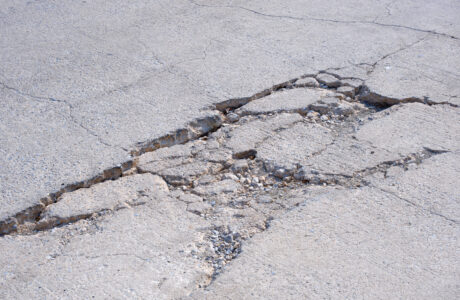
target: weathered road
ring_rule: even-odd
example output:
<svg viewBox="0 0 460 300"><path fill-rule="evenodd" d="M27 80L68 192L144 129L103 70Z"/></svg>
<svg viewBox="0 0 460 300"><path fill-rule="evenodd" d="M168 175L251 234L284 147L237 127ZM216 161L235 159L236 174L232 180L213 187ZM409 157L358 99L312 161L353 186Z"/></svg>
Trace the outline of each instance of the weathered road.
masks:
<svg viewBox="0 0 460 300"><path fill-rule="evenodd" d="M0 6L0 243L0 299L173 298L274 298L364 298L457 299L460 295L460 163L460 1L74 1L1 1Z"/></svg>

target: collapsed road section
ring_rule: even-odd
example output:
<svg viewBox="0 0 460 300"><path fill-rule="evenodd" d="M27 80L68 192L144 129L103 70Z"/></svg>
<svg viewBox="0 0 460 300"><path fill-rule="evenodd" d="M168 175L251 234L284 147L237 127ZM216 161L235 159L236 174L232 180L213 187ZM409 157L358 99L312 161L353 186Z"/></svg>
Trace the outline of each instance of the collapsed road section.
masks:
<svg viewBox="0 0 460 300"><path fill-rule="evenodd" d="M353 259L344 249L356 247L355 253L368 254L385 241L390 243L391 260L383 253L377 252L374 260L361 263L361 269L387 264L392 271L410 260L411 268L429 268L431 272L418 275L407 269L397 275L385 274L379 278L380 292L387 293L410 285L406 295L413 296L428 290L419 288L429 282L430 291L435 292L438 280L444 282L445 291L454 291L458 274L455 266L458 230L458 190L454 180L458 174L460 113L455 105L414 98L394 100L371 92L362 79L341 76L331 71L290 80L247 98L232 99L216 105L214 117L197 120L188 127L155 140L141 143L132 152L132 160L85 182L72 184L42 199L39 204L1 223L4 277L1 283L6 297L11 289L4 289L19 274L30 273L35 279L31 287L26 275L14 288L47 294L44 285L70 295L78 291L89 298L96 288L101 298L115 282L121 287L114 297L131 296L130 286L147 285L138 296L162 298L243 296L243 291L234 285L254 289L256 295L278 297L294 286L297 295L315 291L343 295L339 286L334 283L323 285L314 280L311 284L296 284L307 278L345 278L350 287L357 287L357 270L350 269ZM298 255L317 255L320 262L335 262L320 273L313 274ZM435 257L430 255L442 245L444 253ZM311 245L312 238L322 243L319 250ZM112 278L122 268L126 277ZM387 224L398 224L392 233ZM264 284L254 286L251 277ZM88 289L81 291L79 285L85 285ZM62 269L59 280L56 269ZM267 288L280 283L277 289ZM308 271L296 270L302 266Z"/></svg>

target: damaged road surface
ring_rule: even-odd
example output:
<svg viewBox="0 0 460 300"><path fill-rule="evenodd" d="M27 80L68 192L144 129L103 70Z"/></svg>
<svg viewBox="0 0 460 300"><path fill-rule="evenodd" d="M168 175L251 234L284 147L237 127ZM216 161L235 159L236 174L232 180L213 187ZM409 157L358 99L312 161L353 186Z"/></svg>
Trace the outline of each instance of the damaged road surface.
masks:
<svg viewBox="0 0 460 300"><path fill-rule="evenodd" d="M99 4L68 2L6 3L0 7L0 95L3 104L0 110L0 299L345 299L457 299L460 295L460 92L458 82L460 78L460 6L455 2L368 1L317 3L313 1L198 1L166 1Z"/></svg>

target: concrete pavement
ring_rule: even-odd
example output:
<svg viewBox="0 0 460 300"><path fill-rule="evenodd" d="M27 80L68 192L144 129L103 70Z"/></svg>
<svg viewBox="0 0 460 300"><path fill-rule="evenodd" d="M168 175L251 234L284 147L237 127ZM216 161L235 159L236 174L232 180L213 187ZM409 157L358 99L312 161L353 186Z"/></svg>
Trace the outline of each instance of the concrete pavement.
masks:
<svg viewBox="0 0 460 300"><path fill-rule="evenodd" d="M291 297L334 298L458 298L458 240L458 175L460 80L460 4L456 1L355 1L134 1L35 1L2 1L0 11L0 179L0 243L5 255L1 258L0 297L12 299L25 294L32 298L164 298L197 297L224 298ZM302 230L318 227L332 237L336 227L361 231L347 243L335 244L343 232L317 246ZM401 229L394 238L387 226L400 228L405 215L417 215L414 230ZM145 180L152 173L168 187L168 191L151 189ZM366 221L350 221L347 211L366 210ZM371 255L380 246L375 237L392 244L387 254ZM268 281L258 270L268 270L276 260L275 279ZM396 209L386 223L373 223L368 220ZM322 214L335 214L340 222L332 226L329 218L315 224ZM286 236L287 250L269 244L280 236ZM347 248L361 238L371 241L366 248ZM379 263L395 255L396 269ZM308 247L298 252L288 246L295 241ZM425 251L408 251L426 240ZM420 277L414 277L409 265L420 270ZM357 257L371 257L360 265L356 264ZM331 256L314 254L332 248ZM324 278L333 278L334 286L324 284ZM330 203L331 198L344 205L338 208ZM429 284L435 277L445 284ZM268 252L260 255L260 246ZM144 275L135 274L142 267Z"/></svg>

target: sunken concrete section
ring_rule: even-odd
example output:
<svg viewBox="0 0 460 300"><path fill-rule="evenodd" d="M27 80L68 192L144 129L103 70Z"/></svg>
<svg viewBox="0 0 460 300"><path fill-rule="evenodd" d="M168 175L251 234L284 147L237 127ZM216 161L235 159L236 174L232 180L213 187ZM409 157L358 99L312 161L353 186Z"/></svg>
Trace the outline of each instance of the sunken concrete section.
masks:
<svg viewBox="0 0 460 300"><path fill-rule="evenodd" d="M460 8L456 2L367 1L349 3L304 1L177 1L88 3L58 2L8 3L0 7L0 100L0 250L0 299L119 299L237 299L362 298L457 299L459 295L460 212L460 119L458 82L460 65Z"/></svg>

